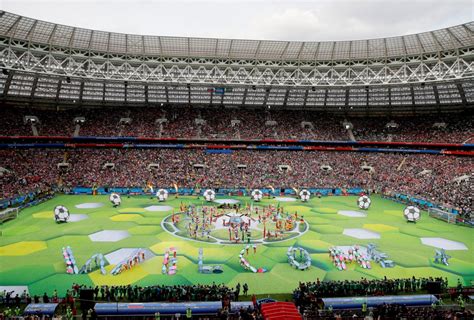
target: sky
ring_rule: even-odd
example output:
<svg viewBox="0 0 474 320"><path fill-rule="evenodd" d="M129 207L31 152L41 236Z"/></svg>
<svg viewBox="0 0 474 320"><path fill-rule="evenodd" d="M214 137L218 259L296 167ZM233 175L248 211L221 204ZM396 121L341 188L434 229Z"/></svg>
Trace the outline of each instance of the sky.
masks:
<svg viewBox="0 0 474 320"><path fill-rule="evenodd" d="M72 26L115 32L149 35L276 40L322 41L329 40L353 40L395 36L434 30L460 24L474 20L474 0L320 0L316 1L286 0L216 0L212 1L192 0L30 0L0 0L0 9L29 17Z"/></svg>

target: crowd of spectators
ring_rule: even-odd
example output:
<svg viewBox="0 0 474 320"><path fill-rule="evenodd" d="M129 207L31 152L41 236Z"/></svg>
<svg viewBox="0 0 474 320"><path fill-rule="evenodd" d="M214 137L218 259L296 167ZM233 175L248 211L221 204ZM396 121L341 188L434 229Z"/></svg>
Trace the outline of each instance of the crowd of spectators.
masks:
<svg viewBox="0 0 474 320"><path fill-rule="evenodd" d="M240 283L234 289L221 284L214 283L209 285L199 284L201 285L178 285L170 286L164 285L142 286L135 285L107 286L85 287L87 286L73 283L72 290L67 292L67 295L71 294L77 298L81 289L92 289L94 292L94 299L97 301L109 301L107 302L125 301L132 302L137 301L142 302L165 301L171 302L194 301L220 301L227 298L230 301L238 301L239 297L241 293L247 294L248 286L244 285L247 289L242 292Z"/></svg>
<svg viewBox="0 0 474 320"><path fill-rule="evenodd" d="M23 116L28 115L37 116L40 121L38 128L39 135L50 136L72 136L75 128L72 120L76 117L85 117L86 121L81 127L79 134L83 136L114 136L200 138L214 139L218 138L233 139L305 139L335 141L347 141L351 138L342 123L347 120L353 124L353 133L356 140L383 141L459 143L471 142L474 137L474 123L472 114L441 116L396 117L392 118L376 117L377 118L359 117L345 118L307 111L243 110L228 109L158 108L136 109L117 108L91 109L78 109L61 111L0 108L0 136L21 135L32 135L31 125L23 123ZM131 118L132 123L128 125L119 124L121 118ZM160 126L154 121L164 118L168 120ZM392 120L399 126L390 128L386 126ZM196 125L196 119L204 119L205 124ZM302 122L311 122L311 126L302 127ZM240 124L233 126L231 120L239 120ZM274 125L268 126L264 124L268 121L275 121Z"/></svg>
<svg viewBox="0 0 474 320"><path fill-rule="evenodd" d="M363 313L361 310L335 310L331 311L325 310L308 310L304 312L304 319L325 320L388 320L395 319L418 320L446 320L444 319L468 320L473 319L474 313L469 310L460 310L457 308L444 308L422 307L408 307L404 305L392 304L384 304Z"/></svg>
<svg viewBox="0 0 474 320"><path fill-rule="evenodd" d="M72 287L65 292L64 296L60 295L56 289L48 294L30 296L25 289L21 295L6 290L0 291L0 300L3 307L9 309L8 315L21 315L20 309L23 305L45 303L60 303L58 313L66 313L67 308L72 311L73 316L77 313L78 306L76 302L83 302L80 299L80 291L84 289L92 290L94 294L93 298L95 302L179 302L202 301L221 301L223 307L215 319L259 319L260 314L255 308L241 308L237 314L230 315L228 311L228 307L232 301L238 301L241 294L247 295L248 291L248 284L241 286L239 282L233 289L222 284L213 283L208 285L178 285L170 286L164 285L142 286L132 285L110 286L105 285L94 287L73 283Z"/></svg>
<svg viewBox="0 0 474 320"><path fill-rule="evenodd" d="M469 216L472 209L474 158L437 155L377 153L290 151L263 151L235 150L229 154L213 154L200 149L171 150L167 149L70 149L66 150L38 149L9 149L0 151L0 168L6 169L0 179L0 200L31 192L45 190L57 187L70 188L77 186L91 187L96 186L121 187L145 187L148 182L160 187L171 187L176 183L179 187L240 188L262 188L270 185L280 188L344 188L359 187L384 193L399 193L421 198L447 207L456 208ZM114 163L115 169L103 168L105 163ZM67 168L59 168L58 163L69 163ZM453 180L462 176L471 178L464 181ZM148 164L155 164L159 167L150 169ZM281 170L281 165L289 166L287 170Z"/></svg>
<svg viewBox="0 0 474 320"><path fill-rule="evenodd" d="M441 277L434 277L389 279L385 278L381 279L373 279L361 278L361 280L327 281L322 282L318 279L314 282L300 283L298 288L293 293L293 298L301 313L308 319L363 319L367 320L378 319L472 319L473 312L465 310L465 298L462 294L462 284L458 281L456 290L458 294L451 302L442 300L442 296L447 294L448 280ZM335 297L363 297L406 294L419 294L427 291L430 282L439 282L441 290L437 301L433 301L431 307L409 307L397 304L384 304L370 309L363 303L360 309L333 310L333 306L324 301L324 298Z"/></svg>
<svg viewBox="0 0 474 320"><path fill-rule="evenodd" d="M428 282L440 282L442 291L446 291L448 287L448 280L440 277L435 278L431 277L425 278L405 278L389 279L385 277L382 279L371 279L363 278L360 280L320 281L319 278L314 282L300 283L298 288L294 291L293 295L294 299L298 305L309 305L317 302L319 298L334 297L361 296L372 296L406 294L411 293L411 294L426 290Z"/></svg>

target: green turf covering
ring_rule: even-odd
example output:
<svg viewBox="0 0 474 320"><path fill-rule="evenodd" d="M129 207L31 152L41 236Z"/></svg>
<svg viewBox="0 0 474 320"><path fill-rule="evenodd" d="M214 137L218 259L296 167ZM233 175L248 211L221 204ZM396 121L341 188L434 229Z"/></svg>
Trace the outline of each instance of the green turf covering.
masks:
<svg viewBox="0 0 474 320"><path fill-rule="evenodd" d="M220 244L210 241L205 242L188 239L184 230L173 236L172 226L165 224L166 230L162 228L161 221L171 215L172 211L159 212L147 211L146 207L153 205L171 205L177 213L181 204L203 205L203 200L195 197L170 197L164 204L145 196L123 197L120 208L113 208L106 196L58 196L53 199L22 211L17 219L0 225L0 285L28 285L31 294L51 293L55 289L62 293L75 282L91 285L102 284L138 284L142 285L163 284L224 283L232 286L238 283L249 283L249 292L257 294L288 293L297 287L299 281L332 280L391 277L432 276L447 277L451 285L455 285L458 278L466 285L474 280L474 241L472 229L447 223L431 218L424 211L418 224L407 224L402 214L404 206L377 196L372 196L372 205L363 219L336 214L340 210L362 211L356 206L356 196L313 198L308 203L294 202L279 202L285 211L303 216L310 228L293 239L258 245L256 255L251 248L247 259L253 266L267 268L267 273L255 274L243 269L240 265L238 256L244 244ZM62 246L70 246L80 267L95 253L108 254L122 248L147 248L157 256L132 269L116 276L108 275L104 276L97 271L87 275L67 275L61 251ZM331 262L327 251L330 246L341 245L366 245L375 242L378 250L387 253L397 266L393 269L384 269L372 262L372 269L363 269L354 264L348 265L348 271L338 271ZM439 237L464 243L469 250L447 252L452 258L449 267L433 263L435 248L421 244L420 237ZM286 249L293 244L307 249L313 259L311 268L306 271L296 271L287 263ZM164 251L170 247L176 247L178 251L178 272L175 276L161 275L161 269ZM72 214L87 214L89 219L57 225L53 218L53 208L59 204L67 206ZM87 236L103 230L127 230L130 236L117 242L94 242ZM221 265L225 271L221 274L199 274L197 264L198 248L204 249L204 264ZM342 234L345 228L362 228L380 234L380 239L358 239ZM105 203L102 208L78 209L74 205L94 202ZM228 230L212 230L211 235L226 239ZM231 197L240 201L243 206L251 203L249 198ZM264 199L259 205L277 204L276 200ZM109 265L106 270L110 271L113 265ZM260 238L261 232L253 236Z"/></svg>

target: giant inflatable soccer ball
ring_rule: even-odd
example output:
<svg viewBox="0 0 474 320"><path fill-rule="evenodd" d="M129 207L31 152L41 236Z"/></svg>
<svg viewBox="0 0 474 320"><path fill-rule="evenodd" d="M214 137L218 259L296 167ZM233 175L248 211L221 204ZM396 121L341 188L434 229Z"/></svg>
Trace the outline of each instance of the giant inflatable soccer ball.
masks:
<svg viewBox="0 0 474 320"><path fill-rule="evenodd" d="M166 201L166 200L168 197L168 191L164 189L159 189L156 194L156 196L160 202Z"/></svg>
<svg viewBox="0 0 474 320"><path fill-rule="evenodd" d="M404 216L407 221L411 222L415 222L420 219L420 209L417 207L413 206L409 206L404 209Z"/></svg>
<svg viewBox="0 0 474 320"><path fill-rule="evenodd" d="M309 200L310 199L310 195L311 195L310 191L309 191L305 189L301 190L299 194L301 201L305 202Z"/></svg>
<svg viewBox="0 0 474 320"><path fill-rule="evenodd" d="M111 193L109 197L109 199L113 205L114 207L118 207L121 203L121 198L119 194L115 193Z"/></svg>
<svg viewBox="0 0 474 320"><path fill-rule="evenodd" d="M204 191L203 195L206 201L210 202L214 200L215 198L215 191L211 190L212 189L208 189Z"/></svg>
<svg viewBox="0 0 474 320"><path fill-rule="evenodd" d="M360 197L359 197L357 201L358 205L359 208L362 209L366 210L370 207L371 203L371 199L368 196L364 195Z"/></svg>
<svg viewBox="0 0 474 320"><path fill-rule="evenodd" d="M69 212L67 208L63 206L59 205L55 207L54 212L55 221L59 223L60 222L67 222L67 221L69 218Z"/></svg>
<svg viewBox="0 0 474 320"><path fill-rule="evenodd" d="M257 189L256 189L251 192L251 196L252 200L257 201L257 202L261 200L263 197L263 192L261 190Z"/></svg>

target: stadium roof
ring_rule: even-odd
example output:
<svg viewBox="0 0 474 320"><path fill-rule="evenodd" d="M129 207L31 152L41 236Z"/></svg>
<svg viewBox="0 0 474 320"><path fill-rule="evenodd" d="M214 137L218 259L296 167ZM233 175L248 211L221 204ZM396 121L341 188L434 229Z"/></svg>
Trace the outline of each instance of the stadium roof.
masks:
<svg viewBox="0 0 474 320"><path fill-rule="evenodd" d="M359 60L384 58L415 55L460 49L474 46L474 21L444 29L396 37L349 41L310 42L201 38L172 37L125 34L93 30L51 23L26 17L0 10L0 37L16 40L26 41L37 44L81 50L138 56L180 57L194 57L228 59L284 60L311 61L346 60Z"/></svg>

